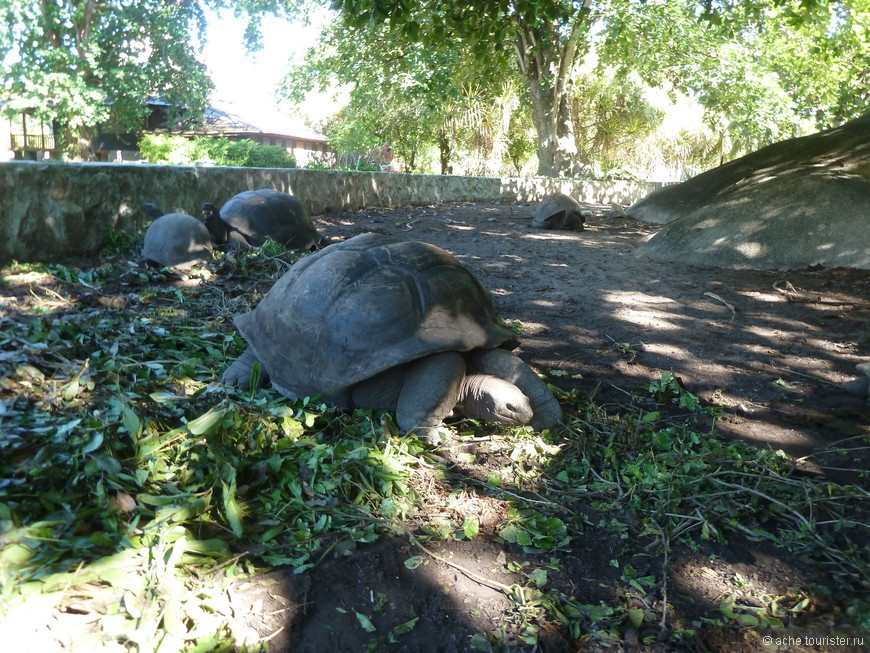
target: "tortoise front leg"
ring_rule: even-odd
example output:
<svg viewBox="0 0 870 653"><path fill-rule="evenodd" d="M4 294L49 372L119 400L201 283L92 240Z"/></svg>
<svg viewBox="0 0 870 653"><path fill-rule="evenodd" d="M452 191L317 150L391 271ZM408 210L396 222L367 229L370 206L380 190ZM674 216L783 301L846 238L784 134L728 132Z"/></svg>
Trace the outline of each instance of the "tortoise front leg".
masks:
<svg viewBox="0 0 870 653"><path fill-rule="evenodd" d="M244 390L251 388L250 384L254 366L259 360L252 347L248 347L222 374L221 381L225 384ZM255 387L263 387L269 383L269 375L265 368L261 362L259 377Z"/></svg>
<svg viewBox="0 0 870 653"><path fill-rule="evenodd" d="M434 354L413 362L408 366L397 401L396 418L399 427L406 432L412 431L424 437L432 444L440 444L439 429L443 425L443 421L452 411L457 402L465 373L465 360L461 354L452 351Z"/></svg>

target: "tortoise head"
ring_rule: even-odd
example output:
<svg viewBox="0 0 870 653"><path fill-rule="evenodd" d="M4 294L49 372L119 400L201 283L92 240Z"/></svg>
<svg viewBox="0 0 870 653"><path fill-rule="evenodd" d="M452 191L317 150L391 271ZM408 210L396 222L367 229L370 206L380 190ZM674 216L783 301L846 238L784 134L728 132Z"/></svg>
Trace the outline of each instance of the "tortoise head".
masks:
<svg viewBox="0 0 870 653"><path fill-rule="evenodd" d="M156 219L164 215L163 211L155 204L151 202L145 202L142 206L143 210L147 216L153 219Z"/></svg>
<svg viewBox="0 0 870 653"><path fill-rule="evenodd" d="M215 245L222 245L227 243L229 234L227 226L221 218L220 213L213 203L203 203L201 207L202 213L202 217Z"/></svg>

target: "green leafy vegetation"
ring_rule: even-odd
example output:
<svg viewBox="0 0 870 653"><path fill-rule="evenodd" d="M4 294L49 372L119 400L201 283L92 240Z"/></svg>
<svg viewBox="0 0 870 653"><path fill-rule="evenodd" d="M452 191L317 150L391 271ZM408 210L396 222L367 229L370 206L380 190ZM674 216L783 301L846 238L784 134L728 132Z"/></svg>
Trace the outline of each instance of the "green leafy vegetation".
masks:
<svg viewBox="0 0 870 653"><path fill-rule="evenodd" d="M54 2L48 3L32 0L10 0L0 11L6 27L0 34L0 57L4 62L0 75L3 83L0 99L10 101L5 108L10 118L26 111L29 119L55 126L57 147L75 160L93 160L98 128L124 133L141 128L148 111L145 101L157 96L170 105L170 123L200 120L213 87L204 63L198 59L196 43L204 35L206 7L217 8L227 5L223 0L208 0L202 3L143 0L132 5L122 0ZM232 4L239 14L251 16L246 38L250 47L256 47L258 21L264 12L285 14L294 4L280 0L271 2L244 0Z"/></svg>
<svg viewBox="0 0 870 653"><path fill-rule="evenodd" d="M226 138L194 137L189 139L184 137L164 134L146 134L139 140L139 148L143 158L152 163L162 163L178 165L192 165L205 163L224 166L283 168L296 168L296 161L294 156L281 147L264 145L248 139L232 140Z"/></svg>
<svg viewBox="0 0 870 653"><path fill-rule="evenodd" d="M184 275L199 282L179 289L175 271L133 268L117 256L95 268L31 265L8 268L0 279L5 294L19 298L0 318L0 612L9 624L52 608L77 609L86 604L95 621L87 643L123 642L140 650L213 650L246 641L226 592L227 584L272 566L286 566L305 574L331 555L353 555L354 548L389 534L407 538L415 551L404 564L411 571L434 560L456 566L431 550L441 541L491 539L518 553L506 566L514 580L502 583L467 572L475 581L502 592L514 607L499 630L475 636L473 650L498 650L512 642L535 646L549 628L596 645L614 645L632 628L645 641L684 642L705 625L782 625L812 614L830 591L853 597L868 589L867 490L794 473L797 463L780 452L762 450L723 436L709 426L709 411L668 372L623 407L603 406L554 387L567 414L565 426L543 434L464 422L457 426L460 440L491 440L488 467L474 454L433 450L413 436L400 436L390 413L369 411L341 412L312 397L292 402L268 390L236 391L219 384L219 374L243 346L229 319L257 302L260 293L297 258L271 246L242 254L232 267L220 260ZM801 587L773 597L732 573L718 608L693 621L675 614L671 568L676 555L691 551L715 561L713 552L736 538L778 551L830 580L829 587ZM398 641L416 626L414 620L374 634L378 603L355 618L377 645ZM566 580L589 574L608 591L591 600ZM576 555L599 550L603 569L573 575ZM854 625L867 625L867 604L855 600L839 619ZM468 507L477 501L500 506L499 518L486 522ZM121 292L125 303L98 302Z"/></svg>
<svg viewBox="0 0 870 653"><path fill-rule="evenodd" d="M341 12L339 37L348 43L381 44L407 42L406 52L461 52L465 68L476 73L471 80L496 97L502 78L479 71L495 62L510 62L514 79L521 88L522 107L533 124L539 176L578 176L584 174L584 150L626 138L624 152L631 149L630 134L648 130L651 113L640 103L613 103L608 100L633 97L634 78L672 94L687 93L698 99L705 109L710 138L687 133L674 149L702 157L717 152L725 161L779 139L798 135L796 129L825 128L861 114L866 108L866 79L869 26L866 2L738 2L725 5L706 2L635 3L616 0L578 3L566 0L522 0L507 6L490 0L395 3L388 6L368 0L338 0L332 5ZM619 77L622 88L606 89L587 84L577 73L583 68L594 69L593 78L602 80L614 69L627 74ZM617 167L632 168L634 163L617 165L613 158L621 153L617 146L596 162L603 172ZM405 79L388 75L392 57L382 58L385 79L400 87ZM428 77L418 68L413 79L434 79L440 71L430 67ZM698 149L690 146L692 140L707 141ZM369 92L369 84L363 84L359 95ZM351 53L347 66L358 66Z"/></svg>
<svg viewBox="0 0 870 653"><path fill-rule="evenodd" d="M792 2L769 0L723 4L704 2L636 3L623 0L523 0L507 5L486 0L383 4L369 0L337 0L329 4L336 16L303 64L289 69L282 93L295 105L315 86L348 92L349 103L318 128L328 134L345 167L354 169L388 139L407 170L476 175L502 173L630 178L669 168L673 174L690 175L776 141L840 124L865 112L870 31L868 0ZM47 3L34 0L10 0L2 11L8 29L0 33L3 115L47 129L45 148L82 161L97 157L98 134L126 134L142 128L149 98L159 98L168 105L167 127L189 130L201 122L213 84L195 49L204 37L207 10L227 8L225 0L170 3L146 0L133 6L119 0ZM258 21L266 13L304 21L309 12L323 10L322 0L245 0L231 4L237 16L250 20L244 35L249 49L258 47ZM672 99L693 97L703 109L704 125L677 116L673 124L662 124L661 107L648 101L653 91ZM241 165L273 165L271 157ZM220 161L219 153L188 158ZM231 161L257 157L235 153Z"/></svg>

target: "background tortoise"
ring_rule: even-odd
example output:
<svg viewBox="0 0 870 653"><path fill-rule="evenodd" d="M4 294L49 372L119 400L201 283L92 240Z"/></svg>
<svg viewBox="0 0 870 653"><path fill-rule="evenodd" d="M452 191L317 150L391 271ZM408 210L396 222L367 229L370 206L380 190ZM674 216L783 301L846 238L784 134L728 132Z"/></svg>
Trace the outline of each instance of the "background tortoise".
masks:
<svg viewBox="0 0 870 653"><path fill-rule="evenodd" d="M870 399L870 361L857 364L856 368L862 375L852 381L843 384L844 389L851 394L864 398Z"/></svg>
<svg viewBox="0 0 870 653"><path fill-rule="evenodd" d="M250 246L260 247L269 237L290 249L307 250L325 241L317 231L308 213L302 204L294 196L272 189L260 189L237 194L222 206L217 216L227 225L230 236L240 234ZM205 221L210 220L205 211L216 212L214 205L207 204L203 206ZM216 234L218 230L213 227L209 230Z"/></svg>
<svg viewBox="0 0 870 653"><path fill-rule="evenodd" d="M347 409L358 407L395 410L399 427L434 440L443 421L454 409L467 416L510 425L529 424L538 429L550 428L562 419L562 410L544 382L520 359L507 350L517 345L516 333L498 324L490 294L480 281L449 253L428 243L398 240L378 234L363 234L329 247L296 263L271 289L254 311L238 316L234 322L250 346L223 374L223 382L245 388L250 378L253 364L258 360L278 391L293 399L316 394L335 405Z"/></svg>
<svg viewBox="0 0 870 653"><path fill-rule="evenodd" d="M585 219L581 205L571 197L560 193L556 193L547 196L533 212L531 226L535 228L558 230L570 230L583 231Z"/></svg>
<svg viewBox="0 0 870 653"><path fill-rule="evenodd" d="M189 267L202 260L210 259L213 246L212 237L205 224L195 217L184 213L170 213L155 219L147 229L144 239L142 254L145 259L161 266L184 268Z"/></svg>

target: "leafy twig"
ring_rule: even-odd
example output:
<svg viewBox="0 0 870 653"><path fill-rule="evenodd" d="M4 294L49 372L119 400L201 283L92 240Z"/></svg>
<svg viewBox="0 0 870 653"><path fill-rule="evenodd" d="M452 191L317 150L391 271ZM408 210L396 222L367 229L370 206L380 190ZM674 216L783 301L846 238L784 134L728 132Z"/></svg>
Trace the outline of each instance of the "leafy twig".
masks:
<svg viewBox="0 0 870 653"><path fill-rule="evenodd" d="M463 566L453 562L433 552L425 547L408 528L398 522L393 522L393 525L399 528L408 538L411 543L432 558L459 571L472 580L478 583L503 593L510 598L513 594L512 587L498 582L487 579L479 575Z"/></svg>

